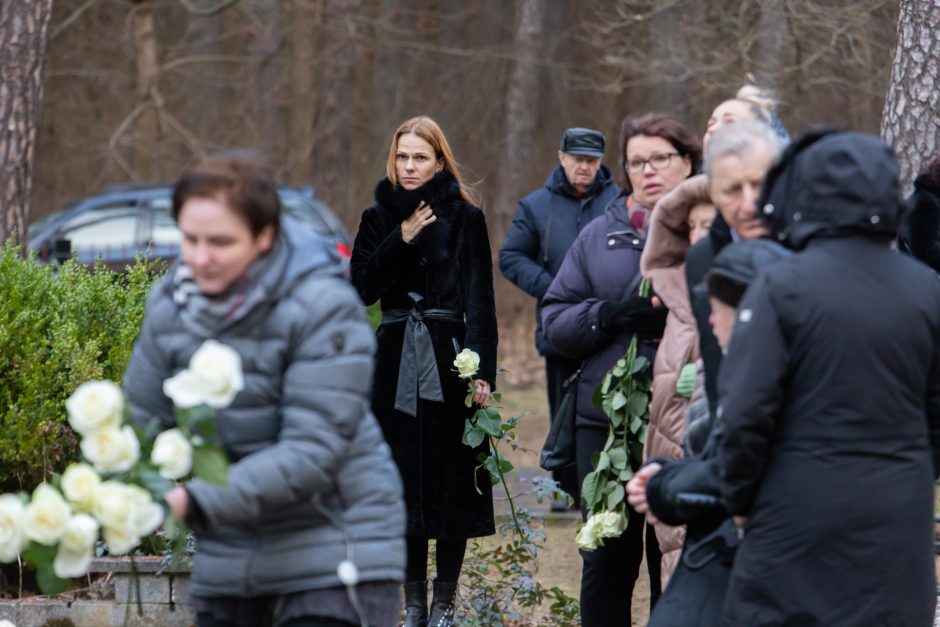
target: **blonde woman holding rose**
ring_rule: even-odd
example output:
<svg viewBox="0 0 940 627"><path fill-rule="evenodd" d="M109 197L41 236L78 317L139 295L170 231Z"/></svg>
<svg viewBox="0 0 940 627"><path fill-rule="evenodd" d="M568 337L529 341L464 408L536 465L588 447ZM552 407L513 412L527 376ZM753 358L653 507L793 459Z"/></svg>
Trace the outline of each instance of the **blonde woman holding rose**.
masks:
<svg viewBox="0 0 940 627"><path fill-rule="evenodd" d="M479 356L478 372L473 378L474 403L486 404L496 375L497 328L492 281L492 260L484 216L461 177L450 147L439 126L428 117L416 117L403 123L392 136L384 178L376 185L375 204L364 211L352 253L352 281L366 305L381 300L383 320L377 332L378 350L372 405L403 478L407 511L406 627L453 625L453 601L468 538L494 534L491 488L486 470L477 470L476 456L487 448L486 442L474 449L462 443L464 424L475 410L465 405L468 376L474 364L463 360L454 365L456 354L467 348ZM430 611L427 604L428 541L436 538L436 577Z"/></svg>
<svg viewBox="0 0 940 627"><path fill-rule="evenodd" d="M175 426L171 399L205 392L210 382L218 388L217 437L229 460L227 485L213 485L197 479L168 491L165 498L172 512L190 525L197 537L190 602L197 611L197 627L345 627L361 625L392 627L401 609L398 589L404 566L404 514L399 477L368 404L374 343L361 304L326 245L312 232L282 216L276 186L265 164L251 154L229 153L200 160L183 174L173 190L173 213L182 234L181 259L155 287L123 382L134 420L143 425L157 420L165 430ZM186 467L179 444L168 438L157 448L164 466ZM215 340L235 351L223 351L205 340ZM182 375L187 367L202 383Z"/></svg>

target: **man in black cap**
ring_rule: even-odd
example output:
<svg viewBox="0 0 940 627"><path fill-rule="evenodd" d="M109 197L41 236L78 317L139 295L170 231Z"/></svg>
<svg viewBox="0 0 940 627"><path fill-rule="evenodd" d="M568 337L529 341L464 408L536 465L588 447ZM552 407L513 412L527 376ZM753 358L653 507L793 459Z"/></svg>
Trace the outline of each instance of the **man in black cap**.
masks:
<svg viewBox="0 0 940 627"><path fill-rule="evenodd" d="M562 136L558 153L559 164L549 176L543 187L527 195L519 202L513 222L499 255L499 267L504 276L539 302L545 293L580 230L596 217L602 216L605 206L621 192L607 167L601 164L605 146L605 137L597 130L576 127L567 129ZM577 371L579 363L561 355L545 340L541 327L541 317L537 307L536 345L539 353L545 357L550 416L554 416L561 400L563 383ZM552 473L563 489L574 497L577 506L579 492L575 470L571 468ZM555 501L552 505L554 511L567 508L564 502Z"/></svg>

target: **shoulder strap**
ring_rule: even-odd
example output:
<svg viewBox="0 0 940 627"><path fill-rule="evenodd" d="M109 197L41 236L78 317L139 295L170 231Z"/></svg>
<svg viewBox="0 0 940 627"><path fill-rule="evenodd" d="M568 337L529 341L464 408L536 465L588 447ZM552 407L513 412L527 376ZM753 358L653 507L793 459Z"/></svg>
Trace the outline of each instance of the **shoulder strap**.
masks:
<svg viewBox="0 0 940 627"><path fill-rule="evenodd" d="M629 298L636 292L640 285L643 279L642 275L638 270L627 287L623 295L622 300L625 300Z"/></svg>

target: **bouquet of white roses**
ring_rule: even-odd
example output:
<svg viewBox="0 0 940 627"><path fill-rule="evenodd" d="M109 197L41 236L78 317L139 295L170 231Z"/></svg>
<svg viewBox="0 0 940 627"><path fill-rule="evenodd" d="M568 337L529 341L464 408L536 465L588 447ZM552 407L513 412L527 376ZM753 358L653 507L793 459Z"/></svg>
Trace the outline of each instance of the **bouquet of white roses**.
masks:
<svg viewBox="0 0 940 627"><path fill-rule="evenodd" d="M608 437L603 450L593 456L593 471L588 473L583 481L581 489L582 500L591 515L577 533L576 541L581 549L591 551L602 545L604 538L619 537L626 528L628 517L624 483L633 477L634 471L642 462L642 456L649 420L648 410L651 394L650 364L646 358L637 354L638 342L634 335L624 357L617 361L594 392L594 404L602 408L610 420ZM640 287L640 295L646 297L650 284L644 279Z"/></svg>
<svg viewBox="0 0 940 627"><path fill-rule="evenodd" d="M127 554L139 545L144 538L166 522L162 496L178 481L194 475L212 483L226 483L227 459L219 447L206 441L215 431L214 410L228 406L243 386L240 357L233 349L209 339L195 352L187 369L164 382L164 393L174 402L177 427L157 434L157 426L145 431L127 423L124 397L120 388L110 381L92 381L81 384L66 402L69 424L81 437L80 449L85 461L69 465L62 475L39 485L29 497L22 494L0 494L0 562L11 562L21 557L36 567L39 587L49 595L64 590L69 578L85 575L100 536L111 555ZM185 533L184 526L167 524L175 534Z"/></svg>

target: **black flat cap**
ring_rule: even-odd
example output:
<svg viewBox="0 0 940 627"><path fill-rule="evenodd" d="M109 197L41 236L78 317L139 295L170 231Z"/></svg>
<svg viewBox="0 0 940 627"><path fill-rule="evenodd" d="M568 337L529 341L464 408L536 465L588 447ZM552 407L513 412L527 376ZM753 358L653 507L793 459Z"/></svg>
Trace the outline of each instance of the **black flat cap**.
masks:
<svg viewBox="0 0 940 627"><path fill-rule="evenodd" d="M578 127L574 127L566 130L562 136L559 149L563 152L570 154L597 157L604 157L605 139L603 134L599 131L591 129Z"/></svg>

